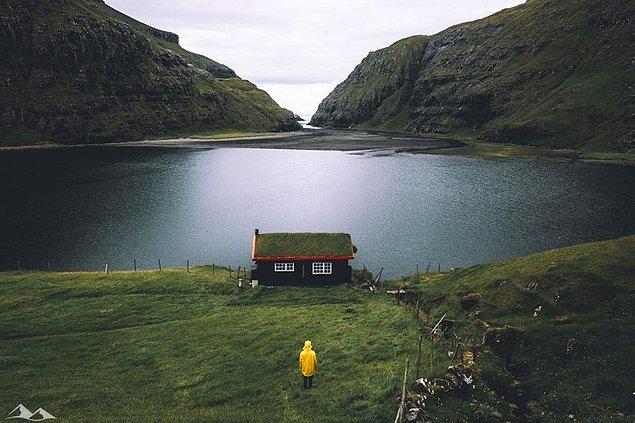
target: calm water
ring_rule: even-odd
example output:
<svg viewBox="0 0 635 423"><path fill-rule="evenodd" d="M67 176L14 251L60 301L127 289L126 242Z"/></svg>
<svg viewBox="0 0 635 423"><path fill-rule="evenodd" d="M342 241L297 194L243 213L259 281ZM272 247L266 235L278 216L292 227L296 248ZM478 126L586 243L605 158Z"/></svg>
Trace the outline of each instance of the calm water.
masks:
<svg viewBox="0 0 635 423"><path fill-rule="evenodd" d="M48 151L6 152L0 154L1 197L0 246L0 269L15 269L19 259L23 268L86 269L130 269L134 257L140 267L156 267L158 257L164 266L184 266L187 259L191 264L216 263L235 266L250 264L251 237L255 226L264 231L341 231L351 233L360 253L353 266L385 267L391 277L415 271L415 265L464 266L581 242L615 237L635 232L632 189L635 184L635 172L627 167L424 155L398 155L379 157L338 152L247 149L191 150L157 150L107 147Z"/></svg>

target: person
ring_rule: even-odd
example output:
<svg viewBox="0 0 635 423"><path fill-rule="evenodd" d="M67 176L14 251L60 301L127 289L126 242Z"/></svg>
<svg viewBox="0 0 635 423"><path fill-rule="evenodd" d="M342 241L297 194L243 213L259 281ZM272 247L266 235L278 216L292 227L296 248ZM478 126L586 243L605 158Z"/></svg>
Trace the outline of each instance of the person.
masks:
<svg viewBox="0 0 635 423"><path fill-rule="evenodd" d="M303 350L300 352L299 361L299 370L302 375L303 379L303 389L312 389L312 380L315 373L317 369L317 357L315 351L312 350L312 345L311 341L307 340L304 344Z"/></svg>

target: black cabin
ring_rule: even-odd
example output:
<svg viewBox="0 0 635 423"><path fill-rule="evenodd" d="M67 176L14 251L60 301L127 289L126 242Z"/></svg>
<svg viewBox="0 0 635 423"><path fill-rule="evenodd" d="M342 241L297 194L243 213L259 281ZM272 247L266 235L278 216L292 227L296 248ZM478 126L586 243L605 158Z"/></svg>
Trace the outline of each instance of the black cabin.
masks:
<svg viewBox="0 0 635 423"><path fill-rule="evenodd" d="M352 270L347 261L355 258L356 248L352 243L350 234L340 233L272 233L260 234L256 228L253 240L252 253L252 259L255 263L255 268L251 273L252 285L293 285L297 286L312 285L322 286L333 285L350 282L352 277Z"/></svg>

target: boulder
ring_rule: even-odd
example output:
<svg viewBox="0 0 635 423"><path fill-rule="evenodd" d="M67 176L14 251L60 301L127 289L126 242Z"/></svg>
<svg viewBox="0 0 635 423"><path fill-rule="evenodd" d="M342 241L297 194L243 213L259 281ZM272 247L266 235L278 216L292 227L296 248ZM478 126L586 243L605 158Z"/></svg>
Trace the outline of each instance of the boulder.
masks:
<svg viewBox="0 0 635 423"><path fill-rule="evenodd" d="M478 293L471 293L462 297L460 303L462 308L466 311L471 311L477 306L481 299L481 295Z"/></svg>

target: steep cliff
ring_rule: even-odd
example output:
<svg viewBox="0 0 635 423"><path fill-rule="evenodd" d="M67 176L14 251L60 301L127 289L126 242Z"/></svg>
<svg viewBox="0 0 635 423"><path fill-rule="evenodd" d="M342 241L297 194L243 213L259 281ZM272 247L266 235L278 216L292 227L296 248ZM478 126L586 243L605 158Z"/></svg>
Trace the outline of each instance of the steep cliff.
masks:
<svg viewBox="0 0 635 423"><path fill-rule="evenodd" d="M443 133L489 141L602 150L628 151L632 146L634 132L633 85L635 78L632 62L635 51L632 23L634 4L625 0L529 0L525 4L505 10L483 19L455 26L435 35L411 37L369 54L341 84L323 100L310 123L319 126L368 128L416 133Z"/></svg>
<svg viewBox="0 0 635 423"><path fill-rule="evenodd" d="M274 131L300 128L291 112L281 108L264 92L248 81L238 78L233 70L206 57L186 51L178 43L178 35L150 27L115 10L98 0L5 0L0 5L0 123L0 145L29 144L42 142L73 143L97 143L135 140L151 135L183 130L241 129Z"/></svg>

